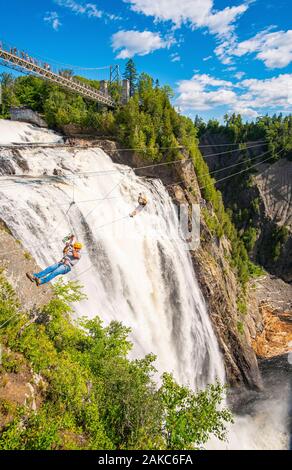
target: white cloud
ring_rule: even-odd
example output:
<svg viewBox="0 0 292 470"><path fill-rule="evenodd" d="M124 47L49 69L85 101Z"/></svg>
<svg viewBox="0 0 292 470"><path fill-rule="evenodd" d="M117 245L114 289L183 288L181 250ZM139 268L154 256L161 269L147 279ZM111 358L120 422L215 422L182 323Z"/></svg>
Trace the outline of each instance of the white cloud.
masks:
<svg viewBox="0 0 292 470"><path fill-rule="evenodd" d="M47 12L45 18L44 16L44 21L50 24L55 31L59 31L58 30L62 24L59 19L59 15L54 11L50 12Z"/></svg>
<svg viewBox="0 0 292 470"><path fill-rule="evenodd" d="M227 40L222 41L215 49L214 51L215 53L219 58L223 64L228 65L232 64L232 55L231 51L235 49L237 40L235 36L233 35L232 37Z"/></svg>
<svg viewBox="0 0 292 470"><path fill-rule="evenodd" d="M234 24L238 18L247 10L251 2L247 0L239 6L233 7L228 7L219 11L214 10L214 0L128 0L124 0L125 3L131 4L131 9L136 12L149 16L153 16L156 21L171 21L177 28L184 24L188 24L193 28L207 27L212 34L223 36L230 34L234 29Z"/></svg>
<svg viewBox="0 0 292 470"><path fill-rule="evenodd" d="M230 32L234 30L234 24L238 17L247 11L248 7L247 3L234 7L228 7L223 10L209 16L206 21L206 25L209 29L211 33L216 34L220 36L225 36L226 32Z"/></svg>
<svg viewBox="0 0 292 470"><path fill-rule="evenodd" d="M181 80L178 84L176 105L180 106L183 110L192 110L196 111L213 109L222 106L227 107L229 111L238 112L247 117L256 117L258 114L269 111L282 110L291 111L292 105L292 74L284 74L268 79L263 80L255 79L248 79L234 83L212 77L208 75L195 74L190 80Z"/></svg>
<svg viewBox="0 0 292 470"><path fill-rule="evenodd" d="M232 87L234 86L232 82L220 79L217 79L207 74L196 75L196 80L200 85L205 86L209 86L216 87L220 86L229 87L227 88Z"/></svg>
<svg viewBox="0 0 292 470"><path fill-rule="evenodd" d="M60 6L65 7L69 9L76 14L86 15L90 18L94 17L95 18L101 18L103 13L102 11L97 8L96 4L92 3L78 3L77 1L73 0L54 0L56 4Z"/></svg>
<svg viewBox="0 0 292 470"><path fill-rule="evenodd" d="M191 80L181 80L178 84L178 93L179 95L176 101L176 104L184 109L208 110L221 105L230 105L236 102L236 95L234 91L230 89L234 85L230 82L217 79L206 74L195 74ZM214 88L218 88L215 91Z"/></svg>
<svg viewBox="0 0 292 470"><path fill-rule="evenodd" d="M112 36L112 46L114 51L121 50L116 57L117 58L123 59L132 57L136 55L144 56L156 50L161 49L168 48L174 43L174 39L171 37L168 39L163 39L159 33L154 33L149 31L145 31L141 32L135 30L131 30L125 31L123 30L116 33Z"/></svg>
<svg viewBox="0 0 292 470"><path fill-rule="evenodd" d="M124 19L121 16L113 14L109 14L105 13L105 14L109 20L115 21L120 20Z"/></svg>
<svg viewBox="0 0 292 470"><path fill-rule="evenodd" d="M291 109L292 85L292 74L282 74L278 76L268 79L261 80L257 79L247 79L241 82L241 86L247 90L241 97L242 100L248 103L252 106L261 108L274 108Z"/></svg>
<svg viewBox="0 0 292 470"><path fill-rule="evenodd" d="M245 106L240 103L239 104L235 104L232 109L232 113L233 112L237 114L240 114L245 117L248 118L255 118L259 116L259 114L256 110Z"/></svg>
<svg viewBox="0 0 292 470"><path fill-rule="evenodd" d="M207 61L213 58L212 57L211 55L208 56L203 58L203 61Z"/></svg>
<svg viewBox="0 0 292 470"><path fill-rule="evenodd" d="M234 74L234 75L236 79L240 80L244 77L245 73L246 72L242 72L240 71Z"/></svg>
<svg viewBox="0 0 292 470"><path fill-rule="evenodd" d="M247 54L256 54L256 58L264 62L267 68L284 68L292 62L292 30L270 32L271 27L246 40L241 42L234 42L229 45L227 41L218 46L215 51L224 64L231 61L231 57L241 57Z"/></svg>
<svg viewBox="0 0 292 470"><path fill-rule="evenodd" d="M171 62L179 62L181 59L180 55L178 53L174 53L170 55L171 59Z"/></svg>

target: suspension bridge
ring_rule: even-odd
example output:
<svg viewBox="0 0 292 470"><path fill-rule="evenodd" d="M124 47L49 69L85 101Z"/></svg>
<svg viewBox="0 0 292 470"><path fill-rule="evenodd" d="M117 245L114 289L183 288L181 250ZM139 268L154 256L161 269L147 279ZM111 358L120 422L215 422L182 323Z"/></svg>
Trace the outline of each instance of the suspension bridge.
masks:
<svg viewBox="0 0 292 470"><path fill-rule="evenodd" d="M18 71L18 72L31 74L52 82L72 92L76 93L85 98L96 102L111 108L115 108L116 104L107 91L107 81L103 79L100 83L100 90L97 89L81 81L62 70L54 70L52 66L47 62L34 58L25 52L21 51L14 47L7 46L0 42L0 64ZM119 81L119 72L118 65L106 67L110 70L110 77L109 82ZM123 92L122 101L127 102L127 92L128 84L124 79L123 84Z"/></svg>

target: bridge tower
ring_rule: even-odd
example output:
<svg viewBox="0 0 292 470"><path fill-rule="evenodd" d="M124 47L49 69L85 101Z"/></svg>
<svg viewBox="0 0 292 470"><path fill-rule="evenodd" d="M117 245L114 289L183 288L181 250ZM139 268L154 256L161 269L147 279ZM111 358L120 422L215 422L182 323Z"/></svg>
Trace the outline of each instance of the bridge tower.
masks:
<svg viewBox="0 0 292 470"><path fill-rule="evenodd" d="M120 70L119 65L111 65L110 68L110 83L116 82L117 83L121 82L120 81Z"/></svg>

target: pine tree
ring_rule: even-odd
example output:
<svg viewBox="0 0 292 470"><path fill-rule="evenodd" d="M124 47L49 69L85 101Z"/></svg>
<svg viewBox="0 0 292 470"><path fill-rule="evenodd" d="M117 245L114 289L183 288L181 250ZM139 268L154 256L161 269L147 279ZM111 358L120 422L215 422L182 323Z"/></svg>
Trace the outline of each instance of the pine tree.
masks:
<svg viewBox="0 0 292 470"><path fill-rule="evenodd" d="M129 59L126 64L125 67L124 78L128 80L130 85L130 95L131 97L134 95L136 88L137 82L137 78L138 76L136 67L134 61L131 59Z"/></svg>

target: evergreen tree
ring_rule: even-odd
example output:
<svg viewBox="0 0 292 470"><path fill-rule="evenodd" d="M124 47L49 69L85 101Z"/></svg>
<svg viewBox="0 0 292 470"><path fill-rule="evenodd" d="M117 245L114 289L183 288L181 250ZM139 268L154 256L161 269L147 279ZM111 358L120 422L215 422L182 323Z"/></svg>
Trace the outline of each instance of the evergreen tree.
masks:
<svg viewBox="0 0 292 470"><path fill-rule="evenodd" d="M137 82L137 78L138 76L136 67L134 61L131 59L130 58L127 62L125 67L124 78L128 80L130 85L130 95L131 97L134 95L136 88Z"/></svg>

